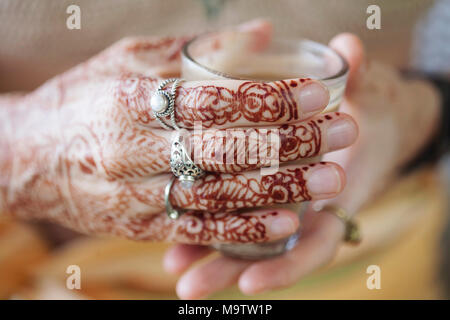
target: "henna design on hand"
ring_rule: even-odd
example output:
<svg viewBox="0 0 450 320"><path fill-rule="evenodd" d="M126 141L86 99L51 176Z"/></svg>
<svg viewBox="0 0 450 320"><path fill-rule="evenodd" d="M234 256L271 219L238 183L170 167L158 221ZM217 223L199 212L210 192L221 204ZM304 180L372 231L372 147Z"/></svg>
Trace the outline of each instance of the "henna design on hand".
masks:
<svg viewBox="0 0 450 320"><path fill-rule="evenodd" d="M254 123L293 122L300 119L297 102L292 96L289 85L283 80L270 83L263 83L248 81L243 82L236 90L219 86L203 85L186 88L182 86L178 89L176 104L176 120L179 125L186 128L193 128L195 122L201 121L202 127L209 128L234 123L241 119ZM128 75L118 80L115 92L115 96L121 104L128 108L132 118L142 124L157 123L150 107L150 99L158 83L154 78L141 76ZM296 80L290 80L304 85L313 80L307 78Z"/></svg>
<svg viewBox="0 0 450 320"><path fill-rule="evenodd" d="M177 120L183 127L192 128L196 121L200 121L203 127L208 128L236 122L242 118L250 122L257 123L265 122L268 123L279 121L288 122L300 119L298 108L296 101L292 96L289 86L285 81L281 80L270 83L264 83L248 81L243 82L236 91L228 88L216 86L200 86L188 88L180 88L180 92L177 98ZM294 82L304 83L311 80L310 79L300 79Z"/></svg>
<svg viewBox="0 0 450 320"><path fill-rule="evenodd" d="M296 160L303 158L313 157L318 155L321 151L322 137L322 133L320 128L314 120L307 121L309 122L293 125L283 125L280 129L280 149L279 151L280 161L284 162ZM319 117L318 121L320 121Z"/></svg>
<svg viewBox="0 0 450 320"><path fill-rule="evenodd" d="M244 174L209 174L200 181L194 184L193 188L189 190L184 189L175 183L171 197L171 201L178 207L199 210L210 212L226 212L235 211L242 208L253 208L277 204L296 203L312 199L306 187L306 182L303 175L308 169L308 167L303 168L293 168L283 169L273 175L269 175L258 178Z"/></svg>
<svg viewBox="0 0 450 320"><path fill-rule="evenodd" d="M187 36L183 37L172 37L160 38L138 37L124 38L85 62L71 69L69 73L63 74L72 80L86 80L125 75L150 75L153 77L160 77L167 78L179 76L181 50L184 44L192 38L192 36Z"/></svg>
<svg viewBox="0 0 450 320"><path fill-rule="evenodd" d="M96 232L111 234L137 240L168 241L175 241L185 243L199 244L224 243L254 243L267 241L269 239L264 221L269 216L275 216L278 212L271 212L261 215L254 216L247 214L238 214L218 213L214 214L196 211L190 211L185 213L177 220L171 220L164 213L143 217L133 217L119 227L117 223L110 221L102 224L105 228Z"/></svg>
<svg viewBox="0 0 450 320"><path fill-rule="evenodd" d="M255 242L268 240L262 216L225 214L241 208L310 200L303 177L304 169L290 169L259 179L240 174L226 176L215 174L208 175L197 187L195 195L187 194L175 201L183 208L195 207L209 212L190 212L177 222L170 221L162 211L163 195L161 187L167 183L168 176L160 173L167 171L170 141L160 128L151 127L155 119L149 110L149 100L159 81L157 77L179 63L178 52L183 40L165 40L160 42L124 43L49 81L30 94L12 99L0 99L0 118L8 120L8 126L0 126L2 136L0 166L0 205L15 215L26 218L47 218L82 232L115 234L134 239L151 240L178 240L193 243L205 243L214 241L235 242ZM246 81L234 90L222 87L204 86L180 88L177 115L184 126L192 126L194 120L204 119L206 126L234 123L241 119L254 122L294 121L300 117L295 100L291 96L287 82L279 81L269 84ZM288 125L281 128L281 144L280 157L290 162L297 154L301 157L309 157L319 152L321 147L320 127L312 120L310 122ZM153 76L136 74L127 60L145 56ZM245 162L238 170L247 170L257 165ZM290 86L306 82L306 80L290 81ZM114 52L130 53L117 58ZM118 68L111 68L110 63Z"/></svg>
<svg viewBox="0 0 450 320"><path fill-rule="evenodd" d="M322 128L317 124L323 122L324 116L319 116L313 119L295 124L285 124L278 128L266 129L253 128L249 129L227 129L226 131L214 129L203 130L199 132L193 131L191 137L191 145L200 146L191 150L191 158L201 167L206 171L213 172L240 172L256 168L270 164L270 155L275 156L278 161L283 162L293 161L305 158L315 157L320 154L322 146ZM276 139L280 140L276 143L269 140L277 138Z"/></svg>

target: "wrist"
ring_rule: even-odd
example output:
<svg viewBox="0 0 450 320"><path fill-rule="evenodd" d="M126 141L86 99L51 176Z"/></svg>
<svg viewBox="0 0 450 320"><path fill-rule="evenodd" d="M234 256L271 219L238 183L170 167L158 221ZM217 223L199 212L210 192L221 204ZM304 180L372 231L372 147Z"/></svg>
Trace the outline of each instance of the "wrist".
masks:
<svg viewBox="0 0 450 320"><path fill-rule="evenodd" d="M29 95L0 95L0 214L9 214L17 217L30 218L43 213L41 203L49 197L54 199L54 195L47 192L45 183L53 178L47 174L56 165L51 161L57 156L55 150L57 145L58 137L54 132L50 122L44 120L51 118L52 111L45 108L41 105L35 103L33 96Z"/></svg>
<svg viewBox="0 0 450 320"><path fill-rule="evenodd" d="M0 95L0 215L9 213L8 202L10 187L12 183L13 165L13 160L14 156L12 147L13 143L12 138L14 125L13 116L18 110L22 96L7 94L5 95Z"/></svg>

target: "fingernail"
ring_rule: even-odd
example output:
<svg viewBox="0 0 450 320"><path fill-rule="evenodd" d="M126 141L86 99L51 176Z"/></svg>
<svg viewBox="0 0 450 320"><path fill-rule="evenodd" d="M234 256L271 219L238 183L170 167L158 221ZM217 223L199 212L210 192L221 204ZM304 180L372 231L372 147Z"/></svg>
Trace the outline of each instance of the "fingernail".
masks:
<svg viewBox="0 0 450 320"><path fill-rule="evenodd" d="M296 224L289 217L285 216L281 216L276 218L271 222L270 227L270 232L272 236L286 236L295 232L296 230Z"/></svg>
<svg viewBox="0 0 450 320"><path fill-rule="evenodd" d="M246 276L239 278L238 284L240 289L245 295L249 295L249 296L266 291L265 281L260 281L256 280L252 277Z"/></svg>
<svg viewBox="0 0 450 320"><path fill-rule="evenodd" d="M326 166L313 169L310 173L307 182L307 186L308 190L311 195L322 195L333 194L337 193L341 190L342 184L340 174L334 166Z"/></svg>
<svg viewBox="0 0 450 320"><path fill-rule="evenodd" d="M318 201L314 201L312 205L312 209L316 212L318 212L322 210L325 204L326 200L316 200Z"/></svg>
<svg viewBox="0 0 450 320"><path fill-rule="evenodd" d="M192 292L191 288L184 283L185 281L181 281L185 279L183 279L177 282L176 289L177 295L182 299L191 299Z"/></svg>
<svg viewBox="0 0 450 320"><path fill-rule="evenodd" d="M346 147L350 145L355 141L357 134L357 129L353 121L346 119L341 119L335 121L331 123L327 130L327 142L329 151L335 150Z"/></svg>
<svg viewBox="0 0 450 320"><path fill-rule="evenodd" d="M320 111L325 108L328 103L329 97L328 90L322 85L316 82L311 82L313 83L308 84L300 89L298 100L300 108L303 112L307 114Z"/></svg>

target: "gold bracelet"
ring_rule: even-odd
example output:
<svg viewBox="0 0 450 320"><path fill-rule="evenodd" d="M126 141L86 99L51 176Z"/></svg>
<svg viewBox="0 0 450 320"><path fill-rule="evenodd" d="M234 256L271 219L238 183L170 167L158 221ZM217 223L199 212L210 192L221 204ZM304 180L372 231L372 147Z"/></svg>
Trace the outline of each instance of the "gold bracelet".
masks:
<svg viewBox="0 0 450 320"><path fill-rule="evenodd" d="M353 220L343 208L338 207L331 205L327 205L322 209L326 212L329 212L333 214L337 217L344 223L345 227L344 241L348 243L356 245L360 243L362 239L359 228L358 224Z"/></svg>

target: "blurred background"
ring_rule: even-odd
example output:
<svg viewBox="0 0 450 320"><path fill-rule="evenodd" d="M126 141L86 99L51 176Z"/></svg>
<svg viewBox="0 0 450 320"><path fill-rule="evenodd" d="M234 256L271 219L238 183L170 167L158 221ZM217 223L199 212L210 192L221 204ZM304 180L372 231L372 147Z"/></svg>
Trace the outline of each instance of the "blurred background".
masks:
<svg viewBox="0 0 450 320"><path fill-rule="evenodd" d="M450 1L412 0L369 0L182 0L141 1L111 0L41 1L0 0L0 92L32 90L48 79L85 60L126 35L170 35L189 34L240 23L255 18L268 18L274 25L275 33L302 37L325 43L340 32L356 33L365 44L369 58L383 61L403 70L439 75L447 79L450 74ZM364 239L359 247L342 246L334 262L290 288L251 297L258 299L414 299L450 298L450 228L448 210L450 171L450 156L440 154L436 157L416 160L396 182L358 215ZM48 223L11 221L0 217L0 298L35 299L160 299L175 298L176 277L166 274L162 268L161 259L168 244L138 243L124 240L87 237ZM68 290L66 286L68 265L79 265L82 271L82 290ZM69 30L66 26L67 6L75 4L81 7L81 30ZM370 30L366 28L367 6L377 4L381 9L381 30ZM366 268L371 265L380 265L382 286L381 290L368 290ZM235 287L212 297L226 299L244 298Z"/></svg>

